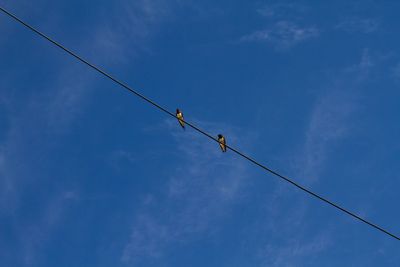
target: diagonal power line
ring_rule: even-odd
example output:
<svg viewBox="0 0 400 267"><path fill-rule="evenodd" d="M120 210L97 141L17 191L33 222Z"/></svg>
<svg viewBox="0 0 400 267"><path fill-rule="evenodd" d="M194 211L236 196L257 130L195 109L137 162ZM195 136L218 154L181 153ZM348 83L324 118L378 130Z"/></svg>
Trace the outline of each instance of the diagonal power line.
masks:
<svg viewBox="0 0 400 267"><path fill-rule="evenodd" d="M126 90L152 105L172 117L176 118L175 114L169 111L168 110L121 81L120 81L98 67L89 62L64 46L41 32L0 6L0 11L7 15L13 19L38 35L64 51L65 52L101 74L119 85ZM268 172L287 182L308 194L327 204L360 221L375 229L380 231L393 238L400 241L400 237L386 230L380 226L369 221L343 207L312 191L297 183L291 179L271 169L236 149L230 146L226 145L230 150L259 167ZM219 143L217 139L192 123L185 121L187 125L202 134L216 142Z"/></svg>

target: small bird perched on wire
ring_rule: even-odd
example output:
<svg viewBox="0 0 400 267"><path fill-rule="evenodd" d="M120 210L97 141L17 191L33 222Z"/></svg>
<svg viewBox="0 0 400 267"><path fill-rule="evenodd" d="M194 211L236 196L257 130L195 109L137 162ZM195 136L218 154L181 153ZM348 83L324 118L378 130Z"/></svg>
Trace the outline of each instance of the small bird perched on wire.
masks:
<svg viewBox="0 0 400 267"><path fill-rule="evenodd" d="M176 116L182 128L185 130L185 124L183 114L179 109L176 109Z"/></svg>
<svg viewBox="0 0 400 267"><path fill-rule="evenodd" d="M220 134L218 134L218 140L220 147L222 151L222 152L226 152L227 151L226 144L226 140L224 136Z"/></svg>

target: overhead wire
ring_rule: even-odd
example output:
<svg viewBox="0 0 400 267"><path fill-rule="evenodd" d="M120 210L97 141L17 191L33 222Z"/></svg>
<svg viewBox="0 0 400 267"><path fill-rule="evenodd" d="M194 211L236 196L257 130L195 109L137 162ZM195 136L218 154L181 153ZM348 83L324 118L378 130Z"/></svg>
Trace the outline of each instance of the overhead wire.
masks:
<svg viewBox="0 0 400 267"><path fill-rule="evenodd" d="M176 119L176 115L154 101L135 90L131 87L106 72L83 58L60 43L49 37L7 10L0 6L0 10L5 14L24 26L41 37L45 39L65 52L109 79L116 83L129 92L135 95L158 109ZM226 147L238 155L277 177L285 181L308 194L329 205L356 219L381 232L395 239L400 241L400 237L392 233L380 226L369 221L337 204L301 185L289 178L279 173L260 163L251 157L241 152L230 145L226 145ZM192 123L184 120L185 124L202 134L216 142L219 143L217 139L205 131L201 129Z"/></svg>

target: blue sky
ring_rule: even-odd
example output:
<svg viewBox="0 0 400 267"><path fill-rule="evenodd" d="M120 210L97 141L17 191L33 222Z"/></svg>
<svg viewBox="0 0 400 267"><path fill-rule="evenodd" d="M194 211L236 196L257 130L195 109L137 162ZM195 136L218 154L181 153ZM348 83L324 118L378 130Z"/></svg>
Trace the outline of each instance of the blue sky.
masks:
<svg viewBox="0 0 400 267"><path fill-rule="evenodd" d="M190 129L183 132L177 123L4 16L0 15L0 266L7 266L257 266L395 266L400 260L400 246L397 241L331 208L257 168L232 153L222 154L217 145ZM96 5L88 1L16 1L2 0L1 5L170 110L182 108L186 119L197 124L212 134L223 133L230 144L313 190L395 233L400 235L400 216L397 211L400 164L399 124L400 70L399 3L366 1L217 1L144 0L96 1Z"/></svg>

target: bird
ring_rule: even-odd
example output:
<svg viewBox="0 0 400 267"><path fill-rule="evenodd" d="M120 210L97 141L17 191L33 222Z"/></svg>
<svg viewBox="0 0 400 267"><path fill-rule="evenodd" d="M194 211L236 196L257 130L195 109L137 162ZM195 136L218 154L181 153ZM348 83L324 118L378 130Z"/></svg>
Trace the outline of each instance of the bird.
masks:
<svg viewBox="0 0 400 267"><path fill-rule="evenodd" d="M176 116L182 128L185 130L185 124L183 114L177 107L176 112Z"/></svg>
<svg viewBox="0 0 400 267"><path fill-rule="evenodd" d="M227 148L226 147L226 140L224 136L220 134L218 134L218 140L220 147L222 151L222 152L226 152Z"/></svg>

